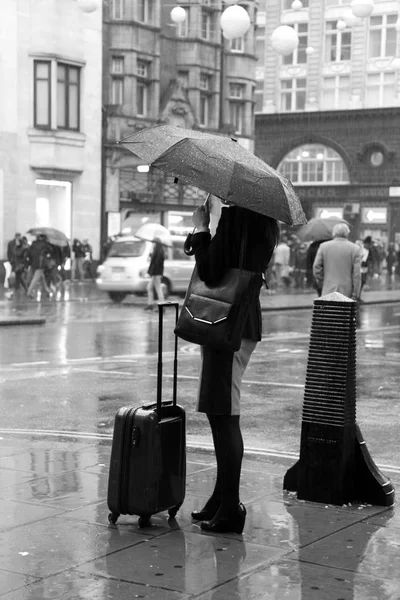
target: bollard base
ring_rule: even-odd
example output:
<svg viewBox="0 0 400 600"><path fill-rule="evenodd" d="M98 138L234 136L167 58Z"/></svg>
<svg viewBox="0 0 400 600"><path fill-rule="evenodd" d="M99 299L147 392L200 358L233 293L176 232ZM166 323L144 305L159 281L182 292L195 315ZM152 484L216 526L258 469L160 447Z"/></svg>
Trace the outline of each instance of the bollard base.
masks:
<svg viewBox="0 0 400 600"><path fill-rule="evenodd" d="M323 472L318 468L309 453L301 453L300 458L285 474L283 486L285 490L297 492L298 499L329 504L341 505L351 503L363 503L389 507L395 505L395 497L394 488L390 480L382 474L374 462L369 452L358 425L355 425L354 436L354 452L346 452L346 465L339 460L334 464L323 456Z"/></svg>

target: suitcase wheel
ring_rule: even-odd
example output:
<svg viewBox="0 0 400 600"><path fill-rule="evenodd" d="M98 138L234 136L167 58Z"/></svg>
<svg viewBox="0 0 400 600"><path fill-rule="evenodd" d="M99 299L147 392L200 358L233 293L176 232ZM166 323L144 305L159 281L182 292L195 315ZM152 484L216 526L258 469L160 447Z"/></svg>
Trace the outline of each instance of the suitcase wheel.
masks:
<svg viewBox="0 0 400 600"><path fill-rule="evenodd" d="M138 526L141 528L143 528L150 525L151 514L147 515L143 515L139 516L138 522Z"/></svg>
<svg viewBox="0 0 400 600"><path fill-rule="evenodd" d="M174 507L168 510L169 517L172 519L174 519L175 518L178 511L182 505L182 502Z"/></svg>
<svg viewBox="0 0 400 600"><path fill-rule="evenodd" d="M110 514L109 512L108 519L109 523L113 524L117 524L116 523L120 515L117 513L115 513L111 512Z"/></svg>

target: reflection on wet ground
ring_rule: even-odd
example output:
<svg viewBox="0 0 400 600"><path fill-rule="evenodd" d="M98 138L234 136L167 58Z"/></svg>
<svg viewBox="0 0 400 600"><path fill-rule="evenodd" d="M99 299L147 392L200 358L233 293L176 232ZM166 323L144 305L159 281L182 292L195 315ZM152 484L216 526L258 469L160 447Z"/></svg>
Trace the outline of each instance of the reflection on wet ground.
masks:
<svg viewBox="0 0 400 600"><path fill-rule="evenodd" d="M126 600L136 598L159 600L277 600L289 598L299 600L331 600L359 598L363 600L398 600L400 593L398 573L400 520L394 511L381 507L362 505L336 507L295 500L295 496L282 491L283 475L294 460L287 458L244 459L241 489L242 499L248 509L243 537L233 534L216 536L205 533L191 520L190 512L200 508L210 493L216 476L215 464L210 454L188 453L187 496L176 520L168 521L164 513L152 517L151 526L139 530L136 517L121 516L116 526L108 525L106 497L110 448L109 442L90 440L80 441L57 437L4 435L0 442L0 597L6 600L105 599Z"/></svg>

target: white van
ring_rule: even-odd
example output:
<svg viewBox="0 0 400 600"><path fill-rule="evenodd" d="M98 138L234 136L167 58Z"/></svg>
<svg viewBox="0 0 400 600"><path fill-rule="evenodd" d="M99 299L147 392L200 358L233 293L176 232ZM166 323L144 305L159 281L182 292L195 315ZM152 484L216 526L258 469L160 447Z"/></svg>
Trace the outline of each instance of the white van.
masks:
<svg viewBox="0 0 400 600"><path fill-rule="evenodd" d="M98 267L96 283L99 290L107 291L111 300L118 303L122 301L127 294L136 294L145 293L149 278L147 272L153 245L151 241L145 241L134 236L124 236L119 238L113 243L105 261ZM164 274L162 280L165 297L172 293L185 293L195 264L194 257L185 255L183 247L186 237L171 235L171 247L164 246L166 254L164 265Z"/></svg>

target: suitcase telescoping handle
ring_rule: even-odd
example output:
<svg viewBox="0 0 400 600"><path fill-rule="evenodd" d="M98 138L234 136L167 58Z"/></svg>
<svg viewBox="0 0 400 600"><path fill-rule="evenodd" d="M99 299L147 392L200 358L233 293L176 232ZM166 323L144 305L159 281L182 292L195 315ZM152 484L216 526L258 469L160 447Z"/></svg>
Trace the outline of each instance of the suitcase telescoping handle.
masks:
<svg viewBox="0 0 400 600"><path fill-rule="evenodd" d="M159 326L158 349L157 387L157 412L159 419L161 414L162 394L162 385L163 363L162 357L163 349L163 325L164 309L168 307L175 307L175 327L178 319L179 306L179 302L158 302L159 312ZM173 404L176 405L177 401L177 363L178 343L178 339L176 335L174 335L174 351L173 374Z"/></svg>

